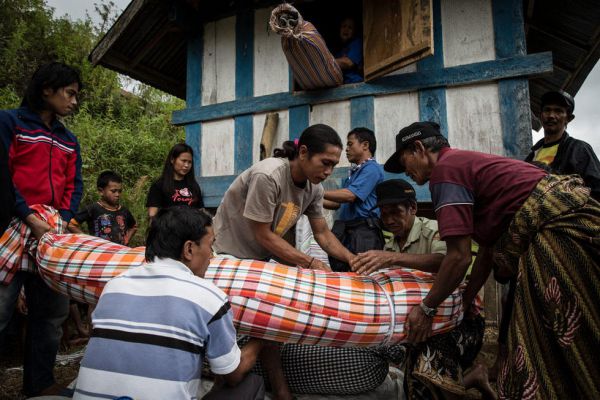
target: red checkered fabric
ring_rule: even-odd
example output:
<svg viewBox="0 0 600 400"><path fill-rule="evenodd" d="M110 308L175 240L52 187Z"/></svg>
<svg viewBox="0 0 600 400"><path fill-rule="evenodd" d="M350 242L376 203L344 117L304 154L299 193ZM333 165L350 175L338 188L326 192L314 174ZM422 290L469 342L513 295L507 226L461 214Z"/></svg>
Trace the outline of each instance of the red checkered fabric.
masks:
<svg viewBox="0 0 600 400"><path fill-rule="evenodd" d="M234 321L239 334L283 342L337 346L371 346L401 342L405 337L404 326L408 313L412 307L419 304L429 291L435 278L430 274L413 270L395 269L364 276L353 273L334 273L290 267L281 264L216 256L210 263L205 278L211 280L229 296L234 314ZM93 236L46 233L37 247L36 261L42 278L54 289L79 301L95 303L107 281L130 268L143 266L144 248L129 248ZM433 323L434 334L452 330L462 319L462 292L457 289L440 305ZM60 218L56 213L53 218Z"/></svg>
<svg viewBox="0 0 600 400"><path fill-rule="evenodd" d="M37 248L37 242L31 234L31 230L20 218L13 218L6 230L0 238L0 284L7 285L11 282L16 272L19 271L36 272L35 261L35 256ZM42 205L35 205L31 207L35 212L37 216L48 223L56 233L62 233L66 231L67 224L62 219L57 211L50 206Z"/></svg>

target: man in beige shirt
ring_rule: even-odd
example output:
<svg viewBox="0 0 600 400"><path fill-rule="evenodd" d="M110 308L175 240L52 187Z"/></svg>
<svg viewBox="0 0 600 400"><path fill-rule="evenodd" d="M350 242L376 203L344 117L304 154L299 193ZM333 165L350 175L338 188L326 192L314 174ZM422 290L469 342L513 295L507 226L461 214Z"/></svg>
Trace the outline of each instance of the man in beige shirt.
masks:
<svg viewBox="0 0 600 400"><path fill-rule="evenodd" d="M440 240L437 222L426 218L416 216L417 209L416 194L414 188L407 182L401 179L395 179L382 182L376 188L377 204L381 212L381 219L386 229L393 234L393 238L386 243L383 250L371 250L357 255L350 263L352 270L358 273L367 275L377 270L389 268L409 268L421 270L427 272L437 272L443 258L446 253L446 243Z"/></svg>

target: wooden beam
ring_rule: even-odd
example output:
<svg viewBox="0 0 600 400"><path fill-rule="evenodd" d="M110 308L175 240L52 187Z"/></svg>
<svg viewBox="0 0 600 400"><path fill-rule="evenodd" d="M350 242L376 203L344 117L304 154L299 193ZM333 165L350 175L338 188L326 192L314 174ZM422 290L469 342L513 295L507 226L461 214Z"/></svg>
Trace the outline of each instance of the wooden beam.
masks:
<svg viewBox="0 0 600 400"><path fill-rule="evenodd" d="M169 93L181 98L185 98L185 80L180 81L172 77L163 74L155 70L142 65L138 65L135 70L131 70L130 66L130 62L127 57L113 49L108 55L101 60L100 64L106 67L127 75L133 78L147 83Z"/></svg>
<svg viewBox="0 0 600 400"><path fill-rule="evenodd" d="M145 4L152 0L133 0L119 17L115 23L98 43L89 55L89 60L93 65L97 65L116 41L122 34L134 17L138 14Z"/></svg>
<svg viewBox="0 0 600 400"><path fill-rule="evenodd" d="M225 192L238 175L226 175L224 176L196 177L202 189L204 202L207 207L218 207ZM431 196L428 185L419 186L411 179L404 174L393 174L384 172L384 180L401 178L411 183L415 190L418 202L431 202ZM350 167L335 168L333 173L327 180L339 180L341 185L341 180L347 179Z"/></svg>
<svg viewBox="0 0 600 400"><path fill-rule="evenodd" d="M448 87L493 81L510 78L529 76L552 71L552 56L550 52L517 56L434 70L416 72L382 77L369 83L348 84L340 87L327 89L292 93L286 92L226 102L199 107L191 108L174 112L172 122L177 125L228 118L248 114L273 111L304 105L312 105L372 95L382 95L414 91L430 88L441 87Z"/></svg>

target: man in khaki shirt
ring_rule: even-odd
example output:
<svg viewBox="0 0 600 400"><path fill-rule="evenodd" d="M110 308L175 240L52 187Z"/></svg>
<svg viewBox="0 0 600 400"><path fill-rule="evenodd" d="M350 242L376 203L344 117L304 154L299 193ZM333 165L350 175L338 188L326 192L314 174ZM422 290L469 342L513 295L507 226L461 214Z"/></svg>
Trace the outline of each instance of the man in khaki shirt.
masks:
<svg viewBox="0 0 600 400"><path fill-rule="evenodd" d="M389 268L409 268L421 270L427 272L437 272L443 258L446 253L446 243L440 240L437 222L429 219L416 216L417 209L416 194L414 188L407 182L401 179L395 179L382 182L376 188L377 204L381 212L381 219L386 229L393 234L393 238L386 243L383 250L371 250L358 255L350 262L352 270L358 273L367 275L377 270Z"/></svg>

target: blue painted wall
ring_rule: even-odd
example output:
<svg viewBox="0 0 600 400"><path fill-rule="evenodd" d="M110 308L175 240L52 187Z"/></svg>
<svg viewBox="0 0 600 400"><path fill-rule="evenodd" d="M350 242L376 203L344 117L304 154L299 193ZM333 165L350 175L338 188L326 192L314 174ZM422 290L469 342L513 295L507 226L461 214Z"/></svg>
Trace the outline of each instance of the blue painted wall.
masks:
<svg viewBox="0 0 600 400"><path fill-rule="evenodd" d="M445 137L448 137L447 124L446 88L433 88L419 91L419 112L421 121L428 121L437 122L440 126L441 130ZM417 69L422 72L440 70L444 69L443 46L443 37L441 19L441 0L433 0L433 4L434 54L422 60L417 63Z"/></svg>
<svg viewBox="0 0 600 400"><path fill-rule="evenodd" d="M503 144L506 156L522 159L527 155L531 146L531 115L528 80L523 78L499 80L498 85L500 105L500 114L502 129ZM497 0L492 2L496 54L498 58L522 55L526 54L526 41L524 29L524 21L522 0Z"/></svg>
<svg viewBox="0 0 600 400"><path fill-rule="evenodd" d="M241 101L253 97L254 84L254 11L250 9L237 15L236 20L236 76L235 87L236 101ZM253 117L250 113L249 115L235 116L234 130L235 134L234 143L234 170L237 175L251 166L253 153L252 149L253 143Z"/></svg>
<svg viewBox="0 0 600 400"><path fill-rule="evenodd" d="M186 93L186 106L189 108L201 107L202 79L203 40L202 30L189 35L188 39L187 54L187 70ZM194 172L196 177L200 177L202 172L200 158L202 145L201 134L201 124L197 122L185 126L186 138L186 143L190 145L194 151Z"/></svg>

